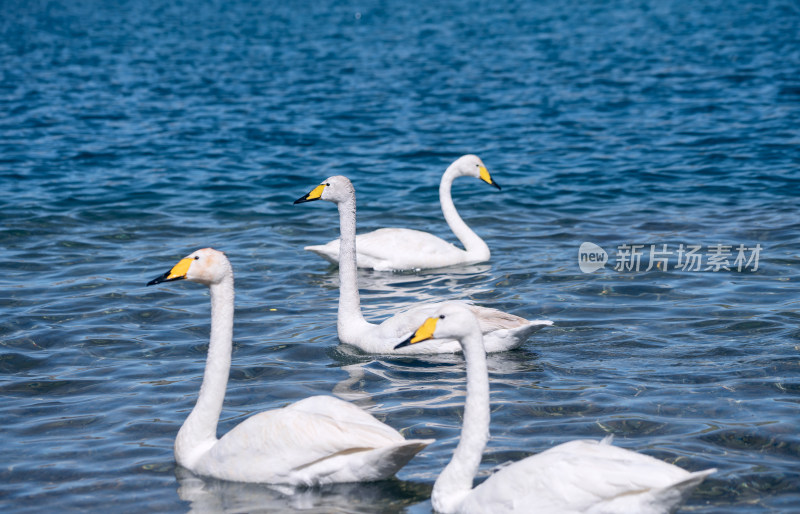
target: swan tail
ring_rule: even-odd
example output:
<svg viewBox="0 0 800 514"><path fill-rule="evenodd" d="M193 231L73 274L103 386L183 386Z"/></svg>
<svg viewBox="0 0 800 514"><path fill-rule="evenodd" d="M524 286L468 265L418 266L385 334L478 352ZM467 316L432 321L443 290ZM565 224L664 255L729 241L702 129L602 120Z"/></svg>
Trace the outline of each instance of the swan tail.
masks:
<svg viewBox="0 0 800 514"><path fill-rule="evenodd" d="M547 326L552 326L553 322L549 320L535 320L517 330L517 336L523 341L530 337L533 333L537 332L543 328Z"/></svg>
<svg viewBox="0 0 800 514"><path fill-rule="evenodd" d="M293 475L288 482L310 486L334 483L365 482L383 480L392 476L417 454L435 440L405 440L377 448L353 448L328 457L294 470Z"/></svg>
<svg viewBox="0 0 800 514"><path fill-rule="evenodd" d="M552 321L546 320L536 320L517 327L497 330L484 336L484 346L487 353L491 353L516 349L524 344L532 334L538 331L544 327L552 325Z"/></svg>
<svg viewBox="0 0 800 514"><path fill-rule="evenodd" d="M553 322L549 320L534 320L523 326L509 331L513 333L513 337L517 343L508 349L516 348L520 346L524 343L536 332L547 326L553 325Z"/></svg>
<svg viewBox="0 0 800 514"><path fill-rule="evenodd" d="M696 488L710 475L718 471L714 468L691 473L686 477L679 481L656 491L654 491L655 503L665 506L669 509L665 512L672 512L685 502Z"/></svg>
<svg viewBox="0 0 800 514"><path fill-rule="evenodd" d="M336 252L331 252L327 245L315 245L304 247L304 250L314 253L327 261L332 264L338 264L338 247Z"/></svg>
<svg viewBox="0 0 800 514"><path fill-rule="evenodd" d="M435 441L434 439L426 439L424 440L408 440L398 444L397 446L384 449L382 458L378 460L382 478L387 478L393 475L409 462L415 456L429 445Z"/></svg>
<svg viewBox="0 0 800 514"><path fill-rule="evenodd" d="M358 476L360 481L370 481L387 479L392 476L404 466L418 453L434 441L432 438L428 440L405 440L393 445L375 449L369 452L357 463L353 461L354 466L351 472L353 476Z"/></svg>

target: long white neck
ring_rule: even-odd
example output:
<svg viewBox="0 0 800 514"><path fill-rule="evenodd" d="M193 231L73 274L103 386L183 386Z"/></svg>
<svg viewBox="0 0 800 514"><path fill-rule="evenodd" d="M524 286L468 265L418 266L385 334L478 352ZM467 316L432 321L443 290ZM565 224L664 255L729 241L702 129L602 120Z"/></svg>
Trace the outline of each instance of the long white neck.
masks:
<svg viewBox="0 0 800 514"><path fill-rule="evenodd" d="M477 472L483 452L489 437L490 413L489 383L485 352L480 332L476 331L464 338L461 343L466 361L467 379L467 389L462 429L459 443L450 462L436 480L432 493L432 505L437 512L448 513L455 512L472 489L473 478Z"/></svg>
<svg viewBox="0 0 800 514"><path fill-rule="evenodd" d="M177 463L190 469L217 441L216 432L226 390L231 361L234 305L234 287L232 275L227 275L222 282L210 285L211 307L211 331L207 359L202 383L196 404L179 431L175 443L175 455Z"/></svg>
<svg viewBox="0 0 800 514"><path fill-rule="evenodd" d="M452 231L463 245L471 260L488 260L490 257L490 251L488 246L475 232L471 230L459 215L454 205L451 195L451 189L452 183L456 177L460 176L453 164L446 171L442 177L440 184L439 191L440 203L445 219Z"/></svg>
<svg viewBox="0 0 800 514"><path fill-rule="evenodd" d="M340 290L337 323L337 329L340 340L347 342L351 342L370 325L364 318L361 311L358 285L356 243L356 201L354 195L346 200L338 203L338 208L340 219L339 270Z"/></svg>

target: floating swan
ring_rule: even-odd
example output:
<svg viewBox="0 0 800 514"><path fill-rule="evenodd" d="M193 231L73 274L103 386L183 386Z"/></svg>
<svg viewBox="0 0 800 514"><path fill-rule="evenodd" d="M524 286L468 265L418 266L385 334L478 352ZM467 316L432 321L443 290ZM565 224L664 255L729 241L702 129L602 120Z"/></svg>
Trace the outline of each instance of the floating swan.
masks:
<svg viewBox="0 0 800 514"><path fill-rule="evenodd" d="M369 268L377 270L411 270L435 268L461 264L473 264L488 261L490 257L490 250L486 243L466 225L456 210L451 195L451 187L454 179L463 176L477 177L500 190L500 187L492 178L480 158L474 155L464 155L452 163L443 174L439 188L440 204L446 221L455 235L464 246L464 250L428 232L402 228L383 228L357 236L357 267L362 268ZM335 264L339 262L339 240L335 239L324 245L308 246L304 248Z"/></svg>
<svg viewBox="0 0 800 514"><path fill-rule="evenodd" d="M456 340L434 341L416 346L396 349L396 345L411 333L443 303L423 303L397 314L376 325L366 321L361 311L357 279L356 252L356 201L354 187L345 176L333 176L296 201L295 204L321 199L337 203L339 212L341 237L339 274L340 284L340 293L337 324L338 335L341 342L355 346L366 352L386 354L395 353L453 353L462 350ZM552 325L552 321L544 320L532 321L491 308L477 306L463 302L446 302L460 304L471 310L479 320L486 352L505 351L519 346L534 332L547 325Z"/></svg>
<svg viewBox="0 0 800 514"><path fill-rule="evenodd" d="M435 481L431 497L433 509L442 513L466 512L583 513L626 513L649 514L673 512L715 468L692 473L675 466L636 452L612 446L608 437L599 442L590 440L573 440L502 468L473 490L472 483L489 436L490 415L489 384L485 353L481 344L481 332L478 322L469 310L453 305L443 307L423 323L418 331L397 347L412 346L430 338L442 339L457 338L461 344L466 362L467 394L460 441L450 462Z"/></svg>
<svg viewBox="0 0 800 514"><path fill-rule="evenodd" d="M207 248L196 251L180 261L169 271L146 285L185 279L209 286L211 299L211 333L205 372L196 405L179 430L174 447L175 457L178 464L197 474L231 481L302 485L381 480L390 477L433 440L405 440L401 434L355 406L331 396L313 396L281 408L255 414L238 425L220 439L215 436L223 403L231 362L234 301L234 283L231 265L223 253Z"/></svg>

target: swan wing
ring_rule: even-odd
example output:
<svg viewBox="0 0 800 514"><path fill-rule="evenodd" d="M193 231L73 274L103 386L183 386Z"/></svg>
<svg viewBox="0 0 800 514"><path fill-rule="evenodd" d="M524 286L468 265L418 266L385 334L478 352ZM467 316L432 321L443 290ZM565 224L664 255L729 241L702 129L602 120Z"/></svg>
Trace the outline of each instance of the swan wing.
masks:
<svg viewBox="0 0 800 514"><path fill-rule="evenodd" d="M393 263L400 266L394 269L412 269L422 267L438 267L443 262L450 262L464 256L466 252L452 244L430 233L416 230L401 228L383 228L368 233L357 235L356 244L357 253L373 259Z"/></svg>
<svg viewBox="0 0 800 514"><path fill-rule="evenodd" d="M358 469L351 469L350 463L354 461L363 466L377 457L386 460L388 454L405 448L404 454L412 452L399 466L394 467L395 462L391 462L393 468L388 477L431 441L408 441L398 432L357 407L333 397L322 396L309 398L283 408L267 411L251 416L220 439L198 466L200 473L235 481L277 483L302 483L307 484L383 478L360 476Z"/></svg>
<svg viewBox="0 0 800 514"><path fill-rule="evenodd" d="M524 318L492 308L479 306L473 304L465 303L469 310L476 316L483 335L501 329L513 329L527 325L531 322Z"/></svg>
<svg viewBox="0 0 800 514"><path fill-rule="evenodd" d="M584 513L627 512L644 514L651 513L672 512L685 498L712 470L692 473L652 457L601 442L586 440L578 440L565 443L501 469L473 491L465 502L465 509L469 511L476 508L493 512L532 512Z"/></svg>
<svg viewBox="0 0 800 514"><path fill-rule="evenodd" d="M384 436L387 441L404 441L403 436L398 431L383 423L367 412L349 402L341 400L332 396L313 396L294 403L283 408L320 416L326 416L341 424L357 424L362 427L367 427Z"/></svg>
<svg viewBox="0 0 800 514"><path fill-rule="evenodd" d="M552 321L544 320L532 321L492 308L478 306L462 301L448 301L418 304L387 319L369 330L357 346L366 351L377 353L399 353L416 354L439 353L454 353L462 351L460 345L456 340L430 339L395 351L394 346L407 338L428 318L434 315L438 309L449 304L457 304L466 306L477 317L484 340L484 345L488 353L512 349L524 343L531 334L545 326L552 325Z"/></svg>
<svg viewBox="0 0 800 514"><path fill-rule="evenodd" d="M380 270L405 270L441 267L466 262L466 252L452 244L430 233L411 229L399 228L383 228L370 232L356 235L357 267ZM338 263L339 255L339 238L322 245L308 246L304 248L333 263Z"/></svg>
<svg viewBox="0 0 800 514"><path fill-rule="evenodd" d="M388 339L397 339L398 342L414 332L427 318L432 316L441 308L447 305L457 304L467 307L478 319L482 334L485 335L499 329L508 329L517 328L530 322L523 318L491 308L477 306L465 301L443 301L417 304L387 319L379 325L382 336Z"/></svg>

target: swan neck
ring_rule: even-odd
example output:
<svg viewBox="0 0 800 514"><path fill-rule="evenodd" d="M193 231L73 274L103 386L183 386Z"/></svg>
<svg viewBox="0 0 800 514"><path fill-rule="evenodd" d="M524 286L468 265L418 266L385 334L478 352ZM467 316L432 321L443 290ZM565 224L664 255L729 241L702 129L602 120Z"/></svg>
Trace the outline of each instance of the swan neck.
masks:
<svg viewBox="0 0 800 514"><path fill-rule="evenodd" d="M463 220L458 213L453 202L451 194L451 187L454 179L460 176L455 168L451 165L446 171L441 180L439 190L440 203L445 220L454 234L462 244L472 260L488 260L490 257L490 251L487 244L473 231L469 227Z"/></svg>
<svg viewBox="0 0 800 514"><path fill-rule="evenodd" d="M351 198L338 204L340 220L339 271L340 289L337 325L339 338L343 340L351 340L347 336L348 331L358 328L367 323L364 318L361 311L358 284L356 242L356 202L354 194Z"/></svg>
<svg viewBox="0 0 800 514"><path fill-rule="evenodd" d="M229 274L219 283L210 285L211 307L211 327L208 351L202 383L196 404L179 431L175 444L175 452L178 463L189 468L204 452L217 441L216 432L226 390L231 362L234 304L234 294L233 277Z"/></svg>
<svg viewBox="0 0 800 514"><path fill-rule="evenodd" d="M472 489L473 479L479 468L483 451L489 438L490 411L489 383L485 352L480 333L476 326L473 334L463 339L461 343L466 361L467 387L463 423L459 442L451 460L435 482L432 494L432 503L435 510L445 513L455 512Z"/></svg>

